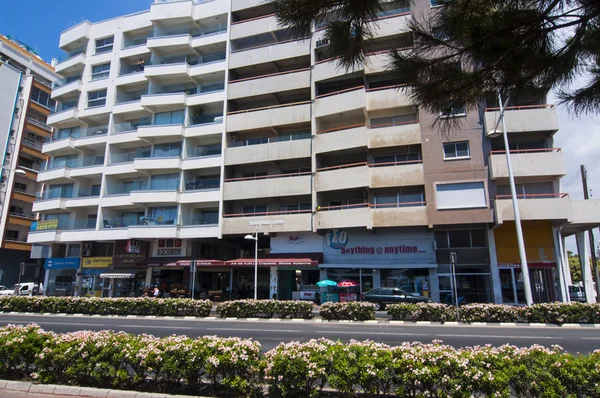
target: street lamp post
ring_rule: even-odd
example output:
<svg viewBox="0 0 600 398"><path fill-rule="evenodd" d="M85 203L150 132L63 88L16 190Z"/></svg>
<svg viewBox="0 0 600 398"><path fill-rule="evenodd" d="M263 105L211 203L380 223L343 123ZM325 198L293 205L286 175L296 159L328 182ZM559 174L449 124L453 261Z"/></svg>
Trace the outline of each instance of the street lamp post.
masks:
<svg viewBox="0 0 600 398"><path fill-rule="evenodd" d="M258 265L257 261L258 245L258 236L257 229L255 229L254 233L250 235L250 234L246 235L243 239L250 240L254 240L255 242L255 252L254 271L254 300L257 300L257 273Z"/></svg>
<svg viewBox="0 0 600 398"><path fill-rule="evenodd" d="M520 258L522 274L523 276L524 292L527 305L531 306L533 303L530 280L522 229L515 184L507 132L505 120L505 110L508 100L503 104L501 94L498 90L498 97L500 109L499 121L498 122L495 129L489 132L488 135L499 135L497 130L498 124L502 123L502 132L506 154L512 202L515 221L517 240Z"/></svg>

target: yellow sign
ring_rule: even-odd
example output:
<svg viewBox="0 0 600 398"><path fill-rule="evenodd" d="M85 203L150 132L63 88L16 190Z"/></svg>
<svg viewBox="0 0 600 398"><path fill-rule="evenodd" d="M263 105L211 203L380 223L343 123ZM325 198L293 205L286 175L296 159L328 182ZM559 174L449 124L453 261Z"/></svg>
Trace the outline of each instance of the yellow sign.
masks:
<svg viewBox="0 0 600 398"><path fill-rule="evenodd" d="M36 227L35 231L44 230L48 230L57 229L58 227L58 219L53 219L55 220L43 220L37 221Z"/></svg>
<svg viewBox="0 0 600 398"><path fill-rule="evenodd" d="M88 258L83 258L82 264L82 268L111 268L113 259L112 257L90 257Z"/></svg>

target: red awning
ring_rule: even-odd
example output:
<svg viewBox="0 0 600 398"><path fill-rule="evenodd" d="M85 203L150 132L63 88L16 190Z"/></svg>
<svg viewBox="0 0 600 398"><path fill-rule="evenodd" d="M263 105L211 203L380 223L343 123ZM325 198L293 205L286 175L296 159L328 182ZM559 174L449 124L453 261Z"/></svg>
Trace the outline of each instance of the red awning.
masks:
<svg viewBox="0 0 600 398"><path fill-rule="evenodd" d="M259 258L257 261L258 266L266 267L269 266L317 266L319 262L309 258ZM224 262L226 266L255 266L255 259L237 259Z"/></svg>
<svg viewBox="0 0 600 398"><path fill-rule="evenodd" d="M205 267L216 266L216 267L220 266L224 266L224 261L218 260L212 260L203 259L199 260L196 260L196 266L199 267Z"/></svg>
<svg viewBox="0 0 600 398"><path fill-rule="evenodd" d="M146 260L145 264L152 267L191 267L193 259L189 259L163 258L158 258L154 257ZM214 260L201 259L195 260L197 266L223 266L224 262L220 260Z"/></svg>

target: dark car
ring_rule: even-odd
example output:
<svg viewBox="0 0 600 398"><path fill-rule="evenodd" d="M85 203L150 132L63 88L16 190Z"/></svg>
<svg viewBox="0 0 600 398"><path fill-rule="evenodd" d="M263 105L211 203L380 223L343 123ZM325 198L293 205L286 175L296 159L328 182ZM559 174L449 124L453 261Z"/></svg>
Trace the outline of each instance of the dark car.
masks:
<svg viewBox="0 0 600 398"><path fill-rule="evenodd" d="M370 302L374 304L376 310L383 310L387 304L404 303L432 302L430 298L425 296L413 295L398 288L377 288L365 293L361 296L363 301Z"/></svg>

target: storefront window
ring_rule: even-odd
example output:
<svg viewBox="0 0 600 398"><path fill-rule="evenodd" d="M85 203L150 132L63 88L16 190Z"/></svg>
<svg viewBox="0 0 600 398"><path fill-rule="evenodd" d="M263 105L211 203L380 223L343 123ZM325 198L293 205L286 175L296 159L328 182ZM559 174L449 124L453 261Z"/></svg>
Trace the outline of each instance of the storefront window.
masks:
<svg viewBox="0 0 600 398"><path fill-rule="evenodd" d="M463 300L467 303L486 303L491 301L491 278L490 274L481 274L473 275L456 273L456 279L459 302ZM453 292L453 279L452 275L439 275L440 297L441 302L451 305L454 303Z"/></svg>
<svg viewBox="0 0 600 398"><path fill-rule="evenodd" d="M397 269L395 270L381 270L381 283L382 287L397 287L407 292L422 295L429 295L430 288L429 287L429 269Z"/></svg>

